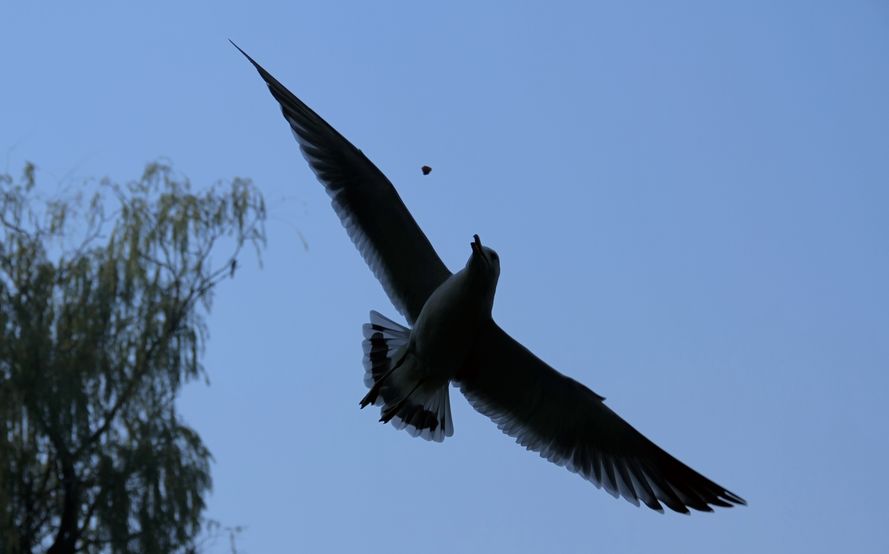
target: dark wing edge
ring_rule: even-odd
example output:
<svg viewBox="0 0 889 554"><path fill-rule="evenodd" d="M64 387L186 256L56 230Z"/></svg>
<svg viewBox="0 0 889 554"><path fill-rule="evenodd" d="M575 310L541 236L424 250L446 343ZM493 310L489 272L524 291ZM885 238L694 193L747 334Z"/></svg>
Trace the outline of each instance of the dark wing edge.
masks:
<svg viewBox="0 0 889 554"><path fill-rule="evenodd" d="M411 324L416 320L427 298L450 274L386 176L359 150L322 118L292 93L232 41L230 41L252 64L266 83L272 95L279 104L303 155L331 198L332 205L351 239L395 306Z"/></svg>
<svg viewBox="0 0 889 554"><path fill-rule="evenodd" d="M517 443L558 465L564 466L616 497L622 497L637 506L641 502L651 509L663 512L662 503L674 511L688 514L690 508L700 511L713 511L711 506L726 507L747 504L744 499L713 482L684 464L650 441L604 404L604 399L583 385L553 369L516 341L492 321L483 331L468 364L457 376L456 383L474 408L491 419L501 431L516 439Z"/></svg>

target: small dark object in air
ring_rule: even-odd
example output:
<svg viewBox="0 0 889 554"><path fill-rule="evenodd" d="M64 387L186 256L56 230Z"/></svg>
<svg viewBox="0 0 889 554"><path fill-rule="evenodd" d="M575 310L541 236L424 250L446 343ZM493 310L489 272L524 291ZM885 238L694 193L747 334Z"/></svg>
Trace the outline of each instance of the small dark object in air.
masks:
<svg viewBox="0 0 889 554"><path fill-rule="evenodd" d="M432 168L431 167L427 165L423 165L421 168L423 175L428 175L432 170Z"/></svg>

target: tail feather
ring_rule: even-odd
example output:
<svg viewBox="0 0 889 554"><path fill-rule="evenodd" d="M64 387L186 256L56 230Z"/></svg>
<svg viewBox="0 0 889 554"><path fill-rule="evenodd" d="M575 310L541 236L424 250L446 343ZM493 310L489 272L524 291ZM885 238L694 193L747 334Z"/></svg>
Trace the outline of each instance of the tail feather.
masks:
<svg viewBox="0 0 889 554"><path fill-rule="evenodd" d="M411 330L391 320L375 311L370 311L371 322L363 325L363 334L366 339L362 342L364 354L363 364L365 369L364 382L367 387L371 388L394 366L397 361L396 355L402 352L407 347ZM375 395L371 403L378 405L382 405L382 399Z"/></svg>
<svg viewBox="0 0 889 554"><path fill-rule="evenodd" d="M370 390L360 403L362 408L370 404L382 406L380 422L391 422L394 427L407 430L409 434L438 442L453 434L453 426L450 409L448 384L427 386L424 382L419 360L408 351L410 330L372 310L370 323L363 326L364 340L363 344L365 374L364 381Z"/></svg>

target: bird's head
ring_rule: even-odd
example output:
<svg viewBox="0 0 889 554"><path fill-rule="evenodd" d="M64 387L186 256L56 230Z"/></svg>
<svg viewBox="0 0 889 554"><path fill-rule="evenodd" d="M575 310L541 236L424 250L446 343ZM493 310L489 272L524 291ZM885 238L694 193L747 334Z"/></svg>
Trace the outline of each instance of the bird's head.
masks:
<svg viewBox="0 0 889 554"><path fill-rule="evenodd" d="M500 273L500 261L499 256L491 247L483 246L477 233L471 245L472 253L467 264L467 268L471 268L476 271L481 271L492 283L495 287Z"/></svg>

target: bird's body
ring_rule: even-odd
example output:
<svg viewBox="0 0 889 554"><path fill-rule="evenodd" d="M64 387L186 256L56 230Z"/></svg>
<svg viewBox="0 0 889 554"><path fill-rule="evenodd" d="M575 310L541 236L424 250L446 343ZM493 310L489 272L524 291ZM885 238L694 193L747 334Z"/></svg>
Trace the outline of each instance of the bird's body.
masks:
<svg viewBox="0 0 889 554"><path fill-rule="evenodd" d="M499 273L499 261L496 266L496 273L490 270L488 264L493 264L484 253L474 249L473 255L465 267L450 277L433 292L425 304L411 332L411 342L415 347L418 355L438 376L452 380L465 364L481 326L491 319L494 294ZM480 247L487 251L494 252L486 247Z"/></svg>
<svg viewBox="0 0 889 554"><path fill-rule="evenodd" d="M441 440L452 433L448 392L448 386L466 367L481 329L490 323L494 295L499 274L499 256L491 249L481 245L477 234L472 245L472 255L464 268L450 276L433 291L423 306L412 329L408 331L378 315L381 324L406 336L404 345L390 345L374 334L373 326L366 332L367 350L372 354L377 340L376 353L386 353L375 360L370 356L367 361L371 368L368 385L370 390L360 403L362 407L383 402L382 421L387 422L394 419L428 439Z"/></svg>
<svg viewBox="0 0 889 554"><path fill-rule="evenodd" d="M440 441L453 433L448 384L457 385L471 405L522 445L556 464L565 466L615 496L663 512L662 503L677 512L688 513L689 508L704 511L746 503L743 499L703 476L655 445L604 404L604 398L580 383L554 370L502 330L492 319L491 312L500 271L499 256L475 237L467 266L453 274L444 265L386 177L362 153L251 58L241 51L260 73L279 105L307 161L329 194L334 209L358 249L392 301L413 328L403 326L373 311L369 323L364 325L365 383L370 390L360 404L381 406L381 420L423 438Z"/></svg>

